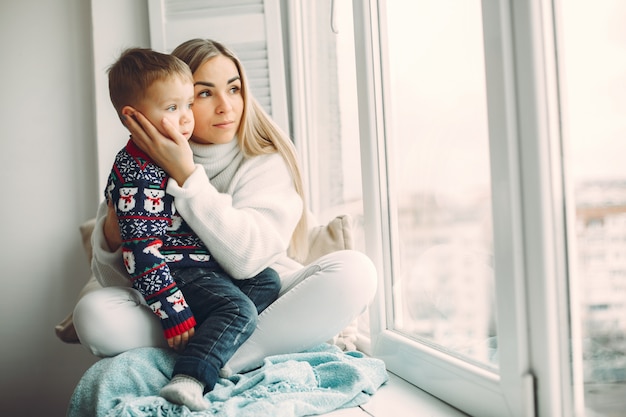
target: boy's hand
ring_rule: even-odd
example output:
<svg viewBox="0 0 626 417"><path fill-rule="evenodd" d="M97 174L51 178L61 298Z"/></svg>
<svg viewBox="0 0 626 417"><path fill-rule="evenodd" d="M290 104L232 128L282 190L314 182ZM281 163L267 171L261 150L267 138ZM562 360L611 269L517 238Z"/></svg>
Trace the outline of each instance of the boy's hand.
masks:
<svg viewBox="0 0 626 417"><path fill-rule="evenodd" d="M177 351L182 351L186 347L188 343L190 338L195 334L195 328L191 328L186 332L180 335L167 339L167 342L170 347L171 348Z"/></svg>

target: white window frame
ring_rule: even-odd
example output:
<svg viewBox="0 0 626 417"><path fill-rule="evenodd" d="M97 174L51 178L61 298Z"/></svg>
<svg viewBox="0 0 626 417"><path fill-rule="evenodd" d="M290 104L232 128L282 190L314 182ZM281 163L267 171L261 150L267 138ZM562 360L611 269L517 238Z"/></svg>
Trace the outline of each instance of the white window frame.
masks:
<svg viewBox="0 0 626 417"><path fill-rule="evenodd" d="M371 310L373 354L385 360L388 369L446 402L471 415L492 416L572 416L581 411L574 403L574 390L581 389L576 374L572 372L570 351L569 292L567 286L566 206L564 198L558 79L554 22L554 6L551 1L531 0L483 0L483 14L492 180L497 315L498 319L499 372L495 373L444 353L428 345L413 341L389 329L391 286L393 270L393 208L389 205L384 144L387 133L385 125L384 56L380 59L380 44L386 42L379 25L384 19L378 7L384 0L353 0L356 45L360 124L367 252L378 268L380 292Z"/></svg>

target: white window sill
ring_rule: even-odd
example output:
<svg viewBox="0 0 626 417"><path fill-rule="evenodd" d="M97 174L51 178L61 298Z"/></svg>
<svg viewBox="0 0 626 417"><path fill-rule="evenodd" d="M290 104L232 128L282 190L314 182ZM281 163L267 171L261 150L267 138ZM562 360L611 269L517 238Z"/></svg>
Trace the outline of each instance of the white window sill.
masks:
<svg viewBox="0 0 626 417"><path fill-rule="evenodd" d="M405 417L418 416L441 417L467 417L467 415L425 392L397 376L393 374L389 373L390 378L388 382L380 388L372 398L366 403L359 407L338 410L324 415L322 417Z"/></svg>

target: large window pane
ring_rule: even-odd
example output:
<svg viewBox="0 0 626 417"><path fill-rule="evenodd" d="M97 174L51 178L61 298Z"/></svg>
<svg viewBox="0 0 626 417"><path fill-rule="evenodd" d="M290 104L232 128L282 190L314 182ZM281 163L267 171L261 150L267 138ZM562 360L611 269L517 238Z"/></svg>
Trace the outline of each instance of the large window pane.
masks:
<svg viewBox="0 0 626 417"><path fill-rule="evenodd" d="M346 1L328 2L310 2L302 1L299 5L300 18L302 22L302 44L297 47L302 54L302 70L303 90L294 100L303 114L303 138L296 135L295 140L305 157L308 170L310 206L319 221L324 222L338 215L349 214L355 222L355 243L358 249L363 250L362 227L362 215L363 211L356 84L351 3Z"/></svg>
<svg viewBox="0 0 626 417"><path fill-rule="evenodd" d="M297 71L302 90L293 92L295 119L300 118L301 131L295 135L295 141L304 158L309 189L309 205L316 222L323 224L337 216L348 215L352 222L351 235L354 249L365 252L363 209L360 151L352 5L350 1L328 1L314 2L302 0L298 2L289 2L291 17L303 24L297 28L303 36L292 36L292 42L301 42L294 47L296 56L300 55L301 68ZM354 324L358 327L359 338L356 342L360 349L369 350L369 312L364 312Z"/></svg>
<svg viewBox="0 0 626 417"><path fill-rule="evenodd" d="M619 0L605 0L594 2L563 0L559 2L562 42L560 60L562 64L563 93L562 100L565 111L566 147L569 158L566 162L573 195L569 198L576 207L575 231L571 235L573 252L570 261L574 274L578 304L574 305L580 318L583 355L582 363L586 417L624 416L626 408L626 129L626 2Z"/></svg>
<svg viewBox="0 0 626 417"><path fill-rule="evenodd" d="M431 344L451 354L491 368L497 367L497 349L493 303L494 290L489 153L481 9L481 1L395 0L385 2L386 30L383 34L383 48L387 57L384 89L386 98L387 147L392 225L393 257L393 329L417 340Z"/></svg>

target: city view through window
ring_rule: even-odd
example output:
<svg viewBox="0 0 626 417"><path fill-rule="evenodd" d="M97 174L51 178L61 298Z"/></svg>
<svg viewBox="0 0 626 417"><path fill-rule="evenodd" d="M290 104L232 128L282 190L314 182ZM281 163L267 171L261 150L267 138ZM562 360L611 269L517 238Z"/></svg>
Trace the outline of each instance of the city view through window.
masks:
<svg viewBox="0 0 626 417"><path fill-rule="evenodd" d="M453 7L446 2L412 3L416 13L407 13L404 5L394 13L389 2L390 57L394 90L394 139L396 143L398 227L401 243L402 276L398 280L397 318L399 326L422 339L429 340L449 351L494 368L498 366L497 342L492 305L493 285L488 158L489 154L481 67L475 57L482 55L481 23L479 2L460 2ZM626 3L619 0L604 0L599 2L557 1L557 24L566 185L566 204L574 205L574 230L569 231L568 244L574 315L579 320L582 349L582 362L586 417L626 416L626 232L626 24ZM400 40L412 31L412 46L416 53L410 58ZM437 46L427 47L434 38Z"/></svg>
<svg viewBox="0 0 626 417"><path fill-rule="evenodd" d="M387 144L391 198L396 222L397 267L394 279L394 321L397 330L498 372L498 346L493 305L494 289L489 158L480 2L417 2L387 2L388 59L391 105L387 118L392 122ZM583 358L573 358L582 362L586 417L612 417L626 415L626 219L626 49L626 1L608 0L591 3L580 0L556 2L559 73L566 191L564 203L573 207L574 220L567 236L572 294L571 306L579 322Z"/></svg>
<svg viewBox="0 0 626 417"><path fill-rule="evenodd" d="M483 55L481 2L424 0L386 1L387 35L386 92L391 101L386 109L388 170L395 251L395 273L393 285L393 310L395 330L498 372L498 343L494 299L491 182ZM582 347L581 358L584 386L585 417L613 417L626 415L626 257L626 37L626 3L621 0L556 0L556 25L565 176L565 201L574 217L567 235L572 305ZM363 251L360 170L358 144L353 62L344 62L354 54L349 41L352 23L340 21L337 48L341 124L343 209L355 218L355 245ZM349 10L336 16L350 16Z"/></svg>
<svg viewBox="0 0 626 417"><path fill-rule="evenodd" d="M396 281L396 325L401 329L451 352L497 370L498 363L497 340L493 310L493 268L490 214L491 207L488 139L482 65L474 57L482 55L480 2L456 2L453 8L448 2L414 2L414 13L407 13L406 4L394 11L388 2L393 127L394 157L391 168L394 172L401 271ZM559 72L562 111L566 204L574 206L573 230L567 231L573 316L579 320L582 351L582 364L586 417L626 416L626 230L626 51L626 3L619 0L604 0L599 2L567 1L556 2ZM407 47L400 41L411 32L413 55L406 54Z"/></svg>
<svg viewBox="0 0 626 417"><path fill-rule="evenodd" d="M562 80L563 91L561 99L563 104L567 173L570 177L576 216L575 229L570 239L575 252L570 254L570 267L575 274L572 279L578 296L577 304L581 325L586 417L610 417L626 415L626 165L626 28L626 3L620 0L605 0L591 3L580 0L558 2L560 7Z"/></svg>

